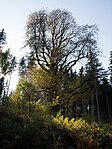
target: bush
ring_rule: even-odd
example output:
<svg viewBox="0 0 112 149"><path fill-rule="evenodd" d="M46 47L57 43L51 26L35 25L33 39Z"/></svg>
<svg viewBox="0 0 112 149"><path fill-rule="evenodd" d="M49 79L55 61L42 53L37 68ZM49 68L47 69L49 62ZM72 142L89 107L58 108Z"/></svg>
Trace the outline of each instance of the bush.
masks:
<svg viewBox="0 0 112 149"><path fill-rule="evenodd" d="M19 148L26 149L32 149L36 148L43 149L67 149L71 148L84 149L97 149L102 148L102 149L106 148L111 149L112 147L112 128L109 124L105 124L101 123L99 124L96 122L88 122L84 119L83 118L77 119L73 119L75 118L69 119L68 117L64 118L63 115L58 114L56 117L50 116L49 111L48 105L45 106L45 105L37 101L35 110L30 116L30 117L25 116L24 113L21 116L21 112L15 110L15 108L13 111L13 107L9 107L7 106L0 109L0 116L1 114L0 121L0 148L3 149L21 149Z"/></svg>
<svg viewBox="0 0 112 149"><path fill-rule="evenodd" d="M91 148L95 149L100 147L105 146L105 148L112 145L111 143L112 141L112 130L110 125L108 124L103 124L101 123L99 124L95 122L89 123L82 118L80 118L76 120L73 117L70 121L69 118L65 118L61 115L54 118L54 122L58 128L69 130L68 131L71 136L72 140L77 140L77 147L79 143L80 144L78 148Z"/></svg>

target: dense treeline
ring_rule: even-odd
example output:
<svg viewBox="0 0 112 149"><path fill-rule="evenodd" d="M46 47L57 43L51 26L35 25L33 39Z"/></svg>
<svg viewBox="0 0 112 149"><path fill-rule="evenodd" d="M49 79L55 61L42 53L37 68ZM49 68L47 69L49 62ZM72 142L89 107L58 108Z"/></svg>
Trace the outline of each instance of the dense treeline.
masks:
<svg viewBox="0 0 112 149"><path fill-rule="evenodd" d="M112 121L112 100L111 102L112 94L112 52L110 52L109 65L108 70L104 70L102 65L99 60L100 51L97 44L97 37L98 29L96 25L87 25L79 26L76 22L71 13L65 10L56 9L50 12L43 10L32 13L28 18L25 32L26 38L24 47L28 47L28 53L17 62L15 58L10 54L10 50L3 51L3 46L5 43L6 36L3 29L0 33L0 69L1 73L0 84L0 100L1 104L0 109L0 137L1 139L0 148L47 148L62 149L76 148L80 149L82 148L86 149L103 148L112 148L112 129L110 124ZM20 79L15 90L9 94L8 93L11 73L14 71L15 67L18 67ZM9 80L6 79L8 75Z"/></svg>

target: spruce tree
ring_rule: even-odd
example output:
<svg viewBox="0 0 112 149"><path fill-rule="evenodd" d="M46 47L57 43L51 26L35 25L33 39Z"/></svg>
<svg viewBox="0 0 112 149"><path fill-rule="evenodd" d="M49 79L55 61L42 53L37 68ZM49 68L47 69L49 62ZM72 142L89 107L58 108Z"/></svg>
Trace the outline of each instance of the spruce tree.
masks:
<svg viewBox="0 0 112 149"><path fill-rule="evenodd" d="M110 51L109 66L109 70L110 78L110 83L112 87L112 51Z"/></svg>
<svg viewBox="0 0 112 149"><path fill-rule="evenodd" d="M101 78L104 72L104 69L102 67L101 63L100 63L98 58L98 54L97 50L92 50L92 51L90 50L88 54L88 61L86 65L86 74L89 78L90 76L90 82L89 80L88 85L90 89L91 105L91 115L93 116L97 116L97 117L100 122L100 108L99 101L98 88Z"/></svg>
<svg viewBox="0 0 112 149"><path fill-rule="evenodd" d="M4 100L6 103L6 99L8 94L9 89L10 79L8 80L6 80L7 76L11 75L11 74L14 69L16 65L16 61L14 56L10 53L10 49L6 50L4 50L4 46L6 43L6 32L5 34L4 30L3 28L1 32L0 30L0 101L2 105ZM9 78L11 78L10 76Z"/></svg>

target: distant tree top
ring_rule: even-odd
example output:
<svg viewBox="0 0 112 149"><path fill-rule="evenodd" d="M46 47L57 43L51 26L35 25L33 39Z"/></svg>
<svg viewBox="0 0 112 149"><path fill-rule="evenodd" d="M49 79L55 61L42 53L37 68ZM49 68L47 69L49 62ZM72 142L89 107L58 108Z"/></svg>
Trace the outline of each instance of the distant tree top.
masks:
<svg viewBox="0 0 112 149"><path fill-rule="evenodd" d="M0 45L6 43L6 32L5 34L4 30L3 28L0 32Z"/></svg>

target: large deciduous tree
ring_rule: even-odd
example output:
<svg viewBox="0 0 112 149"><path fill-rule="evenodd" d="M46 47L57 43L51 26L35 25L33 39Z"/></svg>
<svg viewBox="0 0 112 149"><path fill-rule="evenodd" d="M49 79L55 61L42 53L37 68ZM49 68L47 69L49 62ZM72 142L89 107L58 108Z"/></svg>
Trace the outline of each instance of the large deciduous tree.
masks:
<svg viewBox="0 0 112 149"><path fill-rule="evenodd" d="M98 50L97 46L97 42L96 35L98 30L96 26L97 25L85 25L79 26L76 22L74 18L71 13L65 10L63 10L57 9L50 12L44 11L46 10L42 10L32 13L28 18L26 28L26 46L30 47L30 52L28 58L28 67L32 68L32 66L36 66L36 65L40 67L49 74L51 80L53 80L53 81L49 86L52 84L58 84L58 89L57 87L47 88L47 90L49 89L52 96L51 99L57 99L57 95L67 99L72 97L76 93L73 91L75 91L79 88L86 82L85 80L80 84L76 83L74 86L69 83L67 85L67 80L69 75L72 70L75 71L77 64L88 57L88 53L91 49L91 51L96 51ZM54 79L54 78L58 78L59 79Z"/></svg>

